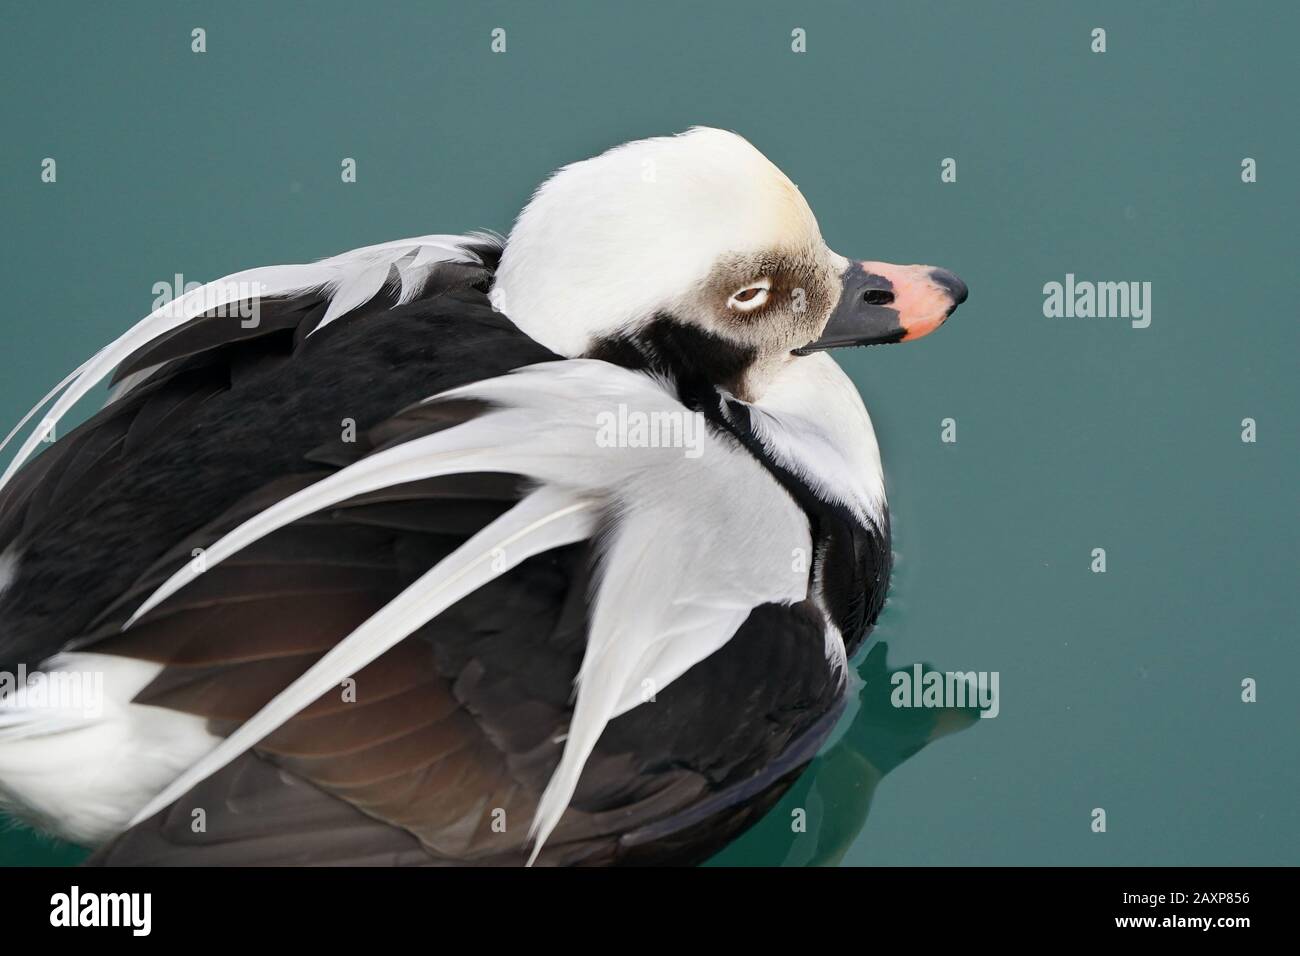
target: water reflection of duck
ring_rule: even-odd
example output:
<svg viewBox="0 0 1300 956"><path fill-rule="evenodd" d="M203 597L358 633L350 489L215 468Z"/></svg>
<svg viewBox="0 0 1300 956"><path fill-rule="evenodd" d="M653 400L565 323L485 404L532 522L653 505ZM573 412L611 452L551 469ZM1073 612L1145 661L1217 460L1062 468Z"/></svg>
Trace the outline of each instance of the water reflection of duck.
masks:
<svg viewBox="0 0 1300 956"><path fill-rule="evenodd" d="M859 708L841 739L814 760L787 793L757 825L711 861L711 865L789 865L822 866L838 864L864 827L878 783L891 771L937 739L965 729L978 722L978 707L897 708L891 704L891 675L910 670L912 664L890 669L887 663L888 645L882 642L875 645L857 668L862 684L858 693Z"/></svg>

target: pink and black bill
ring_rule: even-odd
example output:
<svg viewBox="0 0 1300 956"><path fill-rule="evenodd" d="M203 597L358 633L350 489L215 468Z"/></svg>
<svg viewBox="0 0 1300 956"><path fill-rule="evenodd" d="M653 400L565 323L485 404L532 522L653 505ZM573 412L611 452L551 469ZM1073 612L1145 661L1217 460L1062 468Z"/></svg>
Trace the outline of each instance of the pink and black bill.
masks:
<svg viewBox="0 0 1300 956"><path fill-rule="evenodd" d="M888 262L852 262L842 276L842 295L820 338L794 351L800 355L834 348L886 344L919 338L939 327L968 296L967 287L961 279L947 270L923 265L895 265Z"/></svg>

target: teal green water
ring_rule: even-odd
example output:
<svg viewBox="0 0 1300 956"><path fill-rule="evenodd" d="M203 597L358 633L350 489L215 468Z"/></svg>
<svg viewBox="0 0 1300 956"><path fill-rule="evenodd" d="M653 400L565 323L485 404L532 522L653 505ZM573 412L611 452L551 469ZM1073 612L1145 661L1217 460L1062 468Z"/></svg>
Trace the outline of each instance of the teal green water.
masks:
<svg viewBox="0 0 1300 956"><path fill-rule="evenodd" d="M842 356L871 408L885 459L899 557L875 651L858 664L865 681L859 714L779 807L716 862L779 864L1294 864L1300 862L1297 545L1296 216L1296 6L1282 3L974 3L948 2L557 4L512 3L45 4L10 13L0 41L3 227L0 422L13 422L55 381L151 306L156 281L209 279L252 265L314 258L386 238L487 227L502 230L548 170L621 141L707 123L744 132L802 187L832 248L854 257L946 265L969 281L972 297L945 329L922 342ZM889 707L888 671L913 664L1000 673L998 717ZM1070 273L1087 280L1152 282L1152 323L1043 317L1043 286ZM72 862L78 854L17 832L0 832L0 864ZM340 183L341 158L357 158L358 182ZM208 53L190 53L192 28L206 28ZM39 182L44 157L57 159L57 184ZM489 52L493 27L506 28L506 53ZM1107 29L1107 52L1090 52L1092 28ZM940 183L940 162L957 159L957 182ZM1242 158L1258 161L1258 182L1241 182ZM1258 680L1258 702L1241 702L1242 679ZM790 52L793 28L807 30L807 53ZM1090 572L1093 548L1106 549L1107 573ZM957 443L940 441L942 419L956 419ZM1259 425L1255 444L1239 439L1245 417ZM1106 809L1106 833L1091 831L1093 808Z"/></svg>

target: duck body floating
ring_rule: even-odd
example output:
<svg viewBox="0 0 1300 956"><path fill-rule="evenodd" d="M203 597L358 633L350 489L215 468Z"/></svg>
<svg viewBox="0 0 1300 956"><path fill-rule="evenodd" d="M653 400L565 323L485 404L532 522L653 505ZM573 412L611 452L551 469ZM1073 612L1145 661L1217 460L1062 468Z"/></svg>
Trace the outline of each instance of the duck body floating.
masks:
<svg viewBox="0 0 1300 956"><path fill-rule="evenodd" d="M848 694L847 663L882 609L890 570L889 522L877 443L861 398L826 349L912 340L935 329L966 296L965 285L944 269L851 261L828 250L799 190L748 142L731 132L703 129L631 143L562 169L539 188L504 243L490 235L430 236L366 247L316 263L248 270L168 302L72 373L23 423L29 430L0 484L0 668L36 674L0 697L0 806L41 828L90 847L101 864L594 864L699 862L726 844L777 800L830 734ZM32 457L72 405L110 375L116 384L104 409Z"/></svg>

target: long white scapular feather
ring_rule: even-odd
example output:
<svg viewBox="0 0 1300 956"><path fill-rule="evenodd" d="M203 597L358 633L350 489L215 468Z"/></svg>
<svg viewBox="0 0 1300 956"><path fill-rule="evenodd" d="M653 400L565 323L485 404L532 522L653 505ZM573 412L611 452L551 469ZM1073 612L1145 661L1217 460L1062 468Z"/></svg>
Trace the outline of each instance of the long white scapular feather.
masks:
<svg viewBox="0 0 1300 956"><path fill-rule="evenodd" d="M808 518L760 463L728 437L707 431L699 416L697 442L690 448L613 441L602 430L619 408L653 416L694 416L653 377L606 363L580 359L543 363L447 392L430 400L466 398L485 402L487 410L465 423L375 453L277 503L234 529L205 551L205 562L189 562L159 588L130 620L139 619L202 572L257 540L304 516L385 487L452 473L499 472L524 475L538 482L538 490L448 558L342 643L316 666L221 746L219 755L196 766L137 815L146 817L291 717L294 713L441 611L452 595L466 594L492 577L481 565L483 551L527 526L538 536L503 548L511 563L532 547L554 547L571 535L591 537L596 513L617 515L604 546L572 719L561 759L545 790L530 830L536 855L571 801L586 761L609 720L650 701L681 674L722 647L754 608L765 603L792 603L808 597L807 567L797 556L812 554ZM531 510L549 502L556 521L549 540ZM561 502L585 505L568 513Z"/></svg>
<svg viewBox="0 0 1300 956"><path fill-rule="evenodd" d="M332 301L315 332L375 297L397 269L403 302L417 295L436 264L452 262L475 263L479 261L467 244L480 236L430 235L364 247L313 263L272 266L242 271L207 284L174 299L155 310L73 372L36 405L0 445L0 451L53 396L59 395L40 426L27 437L0 478L0 491L70 409L134 352L198 316L244 300L280 297L319 288L328 290Z"/></svg>
<svg viewBox="0 0 1300 956"><path fill-rule="evenodd" d="M0 595L1 597L17 576L19 561L19 553L16 546L12 546L0 554Z"/></svg>
<svg viewBox="0 0 1300 956"><path fill-rule="evenodd" d="M139 823L184 795L189 789L262 740L306 706L351 676L469 593L533 555L582 540L592 535L597 517L596 503L545 487L529 495L507 513L489 524L331 649L321 659L205 756L185 771L135 815L131 825Z"/></svg>
<svg viewBox="0 0 1300 956"><path fill-rule="evenodd" d="M0 443L1 452L9 443L44 406L78 376L85 367L84 363L67 376L53 388L29 410L11 430Z"/></svg>

